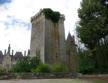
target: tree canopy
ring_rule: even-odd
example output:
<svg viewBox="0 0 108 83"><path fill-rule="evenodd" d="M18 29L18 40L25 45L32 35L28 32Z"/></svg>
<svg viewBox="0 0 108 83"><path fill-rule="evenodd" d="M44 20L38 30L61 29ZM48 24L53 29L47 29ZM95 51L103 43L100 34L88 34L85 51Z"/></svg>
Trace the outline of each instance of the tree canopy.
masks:
<svg viewBox="0 0 108 83"><path fill-rule="evenodd" d="M94 49L96 45L98 45L101 39L106 37L107 34L108 36L108 5L107 0L83 0L81 4L81 8L79 8L78 13L79 19L80 17L79 25L78 25L76 30L77 30L78 37L80 38L82 43L84 43L86 47L90 49Z"/></svg>

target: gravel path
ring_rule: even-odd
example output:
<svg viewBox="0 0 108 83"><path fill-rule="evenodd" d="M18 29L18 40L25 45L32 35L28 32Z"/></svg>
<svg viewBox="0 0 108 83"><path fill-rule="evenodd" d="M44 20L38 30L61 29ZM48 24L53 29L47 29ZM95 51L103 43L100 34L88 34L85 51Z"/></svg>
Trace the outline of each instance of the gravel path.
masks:
<svg viewBox="0 0 108 83"><path fill-rule="evenodd" d="M0 80L0 83L108 83L108 82L101 81L97 80L99 81L94 80L96 81L87 80L73 79L34 79L30 80L32 79L28 80L30 79L26 80L18 79L14 79L12 80Z"/></svg>

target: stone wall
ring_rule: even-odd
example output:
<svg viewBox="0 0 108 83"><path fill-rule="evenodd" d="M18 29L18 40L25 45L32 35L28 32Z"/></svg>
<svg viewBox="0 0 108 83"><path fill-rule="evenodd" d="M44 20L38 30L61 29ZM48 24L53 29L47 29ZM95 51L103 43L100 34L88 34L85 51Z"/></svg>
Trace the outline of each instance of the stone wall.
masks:
<svg viewBox="0 0 108 83"><path fill-rule="evenodd" d="M2 68L6 70L7 71L9 71L11 69L12 65L12 61L11 58L12 60L11 56L4 56L2 64Z"/></svg>
<svg viewBox="0 0 108 83"><path fill-rule="evenodd" d="M30 55L31 57L36 56L36 53L40 51L40 55L42 55L40 57L43 62L44 62L44 47L45 49L44 45L45 31L45 18L43 14L41 14L43 13L39 14L35 17L33 17L34 19L33 18L31 22L32 22L31 38L31 42L30 49Z"/></svg>
<svg viewBox="0 0 108 83"><path fill-rule="evenodd" d="M65 41L64 26L64 20L62 19L60 19L58 23L54 23L50 20L46 19L45 22L46 26L45 24L45 62L49 64L53 64L60 63L66 64L67 63L66 60L66 54L65 45Z"/></svg>
<svg viewBox="0 0 108 83"><path fill-rule="evenodd" d="M49 73L41 73L33 74L29 73L23 74L16 74L18 73L14 74L16 73L12 74L2 74L1 72L0 76L0 80L4 80L13 79L50 79L63 78L75 78L78 76L76 74L72 73L57 73L53 74Z"/></svg>

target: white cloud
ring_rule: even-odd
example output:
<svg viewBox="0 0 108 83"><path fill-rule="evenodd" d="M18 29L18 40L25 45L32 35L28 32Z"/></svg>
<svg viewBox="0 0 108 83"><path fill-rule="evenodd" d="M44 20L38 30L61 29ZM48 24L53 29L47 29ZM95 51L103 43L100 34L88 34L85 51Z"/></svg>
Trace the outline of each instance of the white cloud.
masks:
<svg viewBox="0 0 108 83"><path fill-rule="evenodd" d="M27 30L28 29L22 26L18 27L20 26L9 26L9 29L6 30L4 25L0 24L1 26L0 27L3 27L1 28L0 29L0 50L8 49L7 48L8 44L11 44L13 50L14 49L16 51L22 51L27 50L30 46L30 32L31 31Z"/></svg>
<svg viewBox="0 0 108 83"><path fill-rule="evenodd" d="M77 10L80 6L80 4L81 0L13 0L13 2L9 4L6 4L0 7L0 42L1 40L0 45L0 49L2 50L6 48L7 48L8 44L11 43L13 49L18 50L27 50L29 48L30 44L30 32L32 31L28 30L27 31L27 26L22 26L21 24L17 25L9 25L7 31L5 28L7 27L2 23L5 22L9 22L9 24L12 20L8 18L7 17L7 16L11 16L15 18L16 19L22 20L22 21L26 23L30 23L30 18L40 10L40 8L52 8L53 10L61 12L63 15L64 13L66 18L65 23L65 31L66 37L69 31L73 34L74 34L75 28L75 24L78 19L77 14ZM7 7L7 11L6 9Z"/></svg>

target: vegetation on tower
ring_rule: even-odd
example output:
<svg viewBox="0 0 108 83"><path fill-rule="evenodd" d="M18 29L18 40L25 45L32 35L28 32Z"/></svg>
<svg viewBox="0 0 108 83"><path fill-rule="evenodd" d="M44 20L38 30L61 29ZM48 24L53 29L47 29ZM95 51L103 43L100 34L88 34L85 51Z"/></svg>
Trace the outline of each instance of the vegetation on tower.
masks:
<svg viewBox="0 0 108 83"><path fill-rule="evenodd" d="M56 11L51 10L53 9L48 8L44 8L42 12L43 12L46 18L51 20L55 23L57 23L59 21L60 17L60 13Z"/></svg>

